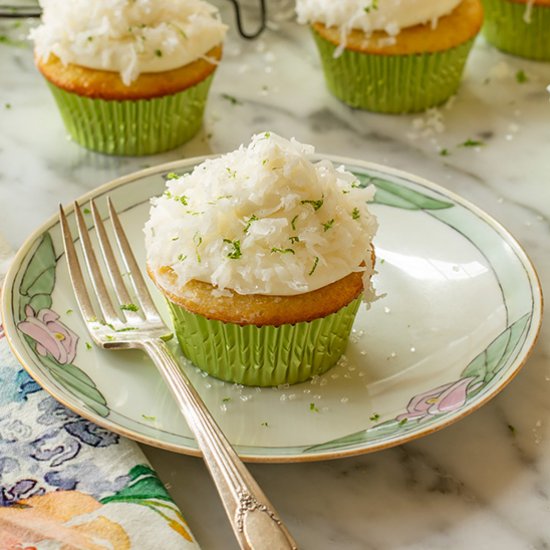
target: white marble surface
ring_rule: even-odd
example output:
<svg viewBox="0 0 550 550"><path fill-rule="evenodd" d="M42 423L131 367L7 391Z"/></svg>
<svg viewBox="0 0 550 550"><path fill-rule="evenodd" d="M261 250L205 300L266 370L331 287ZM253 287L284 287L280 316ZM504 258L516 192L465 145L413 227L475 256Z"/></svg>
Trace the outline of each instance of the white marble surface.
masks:
<svg viewBox="0 0 550 550"><path fill-rule="evenodd" d="M244 42L232 33L212 89L203 131L185 147L156 157L121 159L93 154L68 141L51 96L33 65L31 49L0 43L0 232L14 248L20 245L29 233L55 212L59 202L67 203L100 184L139 168L187 156L232 150L254 132L269 129L315 145L318 151L375 161L419 174L466 197L495 217L519 239L537 267L544 288L550 279L550 102L545 88L550 82L550 64L533 63L497 53L480 38L469 61L462 87L453 105L436 115L384 116L352 111L332 98L325 89L318 58L307 30L287 22L253 42ZM373 455L315 464L251 465L251 470L279 510L303 549L494 549L549 548L550 540L550 330L546 326L531 358L516 380L487 406L457 424L427 438ZM148 448L144 449L178 501L204 550L236 548L222 509L201 460ZM484 141L480 148L458 147L467 139ZM519 84L515 73L524 71L529 81ZM0 35L14 23L2 22ZM449 156L440 156L438 149L447 148ZM9 29L15 36L21 29Z"/></svg>

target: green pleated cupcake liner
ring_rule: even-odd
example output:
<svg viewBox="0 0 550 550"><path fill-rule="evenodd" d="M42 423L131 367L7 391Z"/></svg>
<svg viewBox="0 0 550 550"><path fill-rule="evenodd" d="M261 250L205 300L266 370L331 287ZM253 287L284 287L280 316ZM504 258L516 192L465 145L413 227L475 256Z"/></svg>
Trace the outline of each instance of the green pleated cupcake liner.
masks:
<svg viewBox="0 0 550 550"><path fill-rule="evenodd" d="M482 0L485 14L483 32L487 40L498 49L514 55L541 61L550 61L550 6L541 6L533 5L530 9L526 3L519 3L506 0Z"/></svg>
<svg viewBox="0 0 550 550"><path fill-rule="evenodd" d="M354 320L361 300L358 298L336 312L325 317L309 322L271 326L238 325L205 318L169 301L168 302L174 324L174 330L184 355L198 367L215 377L227 381L250 386L273 386L298 383L325 372L335 365L345 351Z"/></svg>
<svg viewBox="0 0 550 550"><path fill-rule="evenodd" d="M66 128L74 141L91 150L113 155L137 156L154 154L172 149L191 139L201 127L206 100L213 75L196 85L178 93L150 99L128 100L109 100L88 98L62 89L52 84L48 83L60 111Z"/></svg>
<svg viewBox="0 0 550 550"><path fill-rule="evenodd" d="M313 35L319 51L327 85L332 94L345 103L353 107L381 113L392 113L396 114L422 111L442 103L455 94L459 86L465 64L474 41L472 39L454 48L441 52L398 55L384 55L363 53L345 49L339 57L334 57L336 46L312 29Z"/></svg>

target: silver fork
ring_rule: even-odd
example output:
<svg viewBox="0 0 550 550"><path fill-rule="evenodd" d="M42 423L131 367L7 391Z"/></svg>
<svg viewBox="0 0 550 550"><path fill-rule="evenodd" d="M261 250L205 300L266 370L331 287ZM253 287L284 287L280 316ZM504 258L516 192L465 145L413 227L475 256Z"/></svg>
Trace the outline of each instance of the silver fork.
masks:
<svg viewBox="0 0 550 550"><path fill-rule="evenodd" d="M88 330L95 343L102 348L113 350L137 348L142 350L150 356L170 390L196 439L204 459L217 488L234 532L241 548L249 550L267 549L271 550L296 549L297 545L277 514L274 508L227 440L189 380L172 355L164 340L170 331L162 320L152 300L112 202L107 199L113 230L123 262L139 304L131 308L132 299L124 281L96 204L91 200L91 209L102 256L118 303L113 304L79 205L75 202L74 209L83 255L92 287L89 291L84 278L67 218L61 205L59 215L70 277L78 304ZM99 303L99 312L93 307L90 295L92 288Z"/></svg>

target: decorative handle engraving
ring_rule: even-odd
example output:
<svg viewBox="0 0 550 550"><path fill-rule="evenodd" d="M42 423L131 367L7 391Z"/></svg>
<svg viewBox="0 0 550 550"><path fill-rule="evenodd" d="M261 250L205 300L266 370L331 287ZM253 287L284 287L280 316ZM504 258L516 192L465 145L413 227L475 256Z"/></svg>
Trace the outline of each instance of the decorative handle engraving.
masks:
<svg viewBox="0 0 550 550"><path fill-rule="evenodd" d="M173 357L163 340L149 340L141 343L142 347L155 363L177 402L180 409L196 439L206 464L215 483L237 539L243 550L297 550L297 545L277 514L274 508L229 443L192 385Z"/></svg>

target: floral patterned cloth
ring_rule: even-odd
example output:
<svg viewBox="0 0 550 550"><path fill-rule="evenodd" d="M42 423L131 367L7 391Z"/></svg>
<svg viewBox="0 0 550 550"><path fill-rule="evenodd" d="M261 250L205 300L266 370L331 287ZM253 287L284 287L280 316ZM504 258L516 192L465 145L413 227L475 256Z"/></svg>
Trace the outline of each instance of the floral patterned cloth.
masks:
<svg viewBox="0 0 550 550"><path fill-rule="evenodd" d="M28 375L11 355L5 339L0 331L0 550L65 549L157 549L159 540L163 540L163 548L178 549L198 548L180 512L136 444L106 430L71 412L45 393Z"/></svg>
<svg viewBox="0 0 550 550"><path fill-rule="evenodd" d="M133 549L146 550L159 548L191 550L198 547L182 515L137 445L82 418L57 402L36 384L11 354L0 324L0 550L129 550ZM58 322L54 317L34 316L29 314L25 328L34 338L49 324ZM44 340L44 352L71 356L71 349Z"/></svg>

